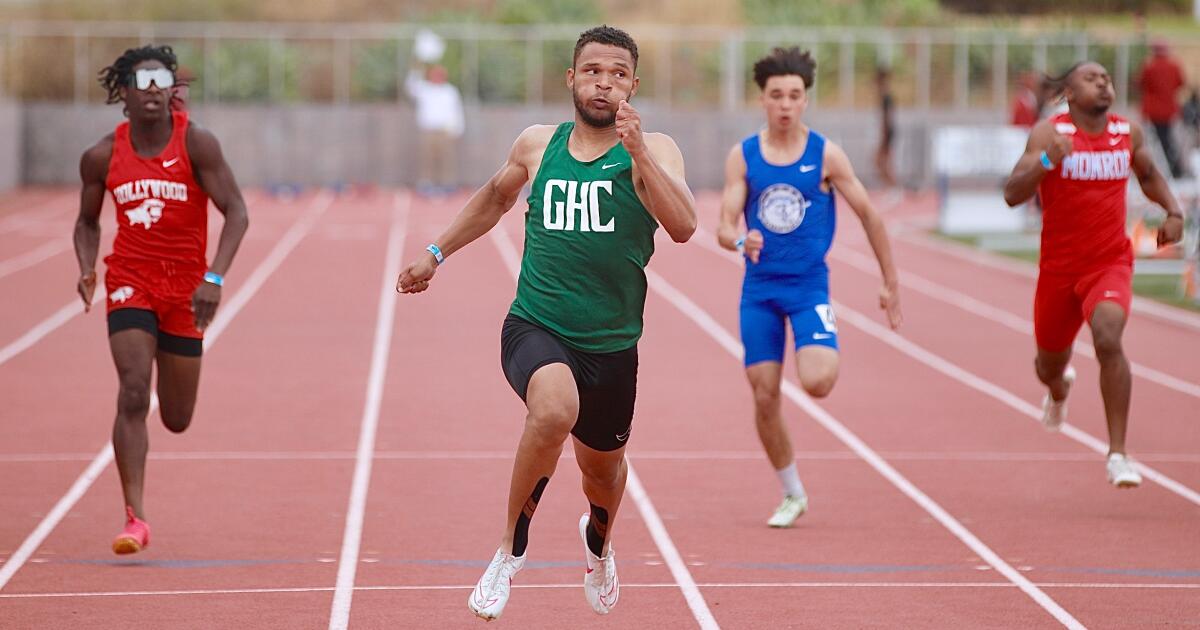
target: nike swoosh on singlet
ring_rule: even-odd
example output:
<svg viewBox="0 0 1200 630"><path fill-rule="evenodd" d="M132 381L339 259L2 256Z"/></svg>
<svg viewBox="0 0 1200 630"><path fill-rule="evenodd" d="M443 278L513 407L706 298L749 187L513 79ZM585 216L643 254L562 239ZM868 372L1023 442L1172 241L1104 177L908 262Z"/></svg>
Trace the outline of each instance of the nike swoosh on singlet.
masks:
<svg viewBox="0 0 1200 630"><path fill-rule="evenodd" d="M802 173L807 173L812 171L816 169L818 165L812 164L805 165L801 165L798 170Z"/></svg>
<svg viewBox="0 0 1200 630"><path fill-rule="evenodd" d="M179 156L170 160L164 160L162 163L163 168L169 168L179 160Z"/></svg>
<svg viewBox="0 0 1200 630"><path fill-rule="evenodd" d="M605 164L601 166L602 170L606 170L610 168L615 167L620 165L620 163L613 163L611 164Z"/></svg>

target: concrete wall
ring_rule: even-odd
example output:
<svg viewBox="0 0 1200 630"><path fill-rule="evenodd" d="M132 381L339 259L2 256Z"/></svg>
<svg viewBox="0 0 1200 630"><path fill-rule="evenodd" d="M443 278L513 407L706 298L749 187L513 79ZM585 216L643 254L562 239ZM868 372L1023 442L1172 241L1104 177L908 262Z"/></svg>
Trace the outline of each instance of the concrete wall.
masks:
<svg viewBox="0 0 1200 630"><path fill-rule="evenodd" d="M17 186L23 181L21 169L21 156L23 136L22 132L21 109L19 105L11 101L0 99L0 191L4 191Z"/></svg>
<svg viewBox="0 0 1200 630"><path fill-rule="evenodd" d="M195 108L193 118L215 132L242 185L282 183L319 184L371 182L390 185L414 183L417 168L412 109L404 105L301 105L280 107L223 105ZM26 104L23 117L22 179L25 184L75 184L78 180L78 159L84 149L107 133L122 119L119 106L52 104ZM731 145L763 124L759 111L732 113L660 110L651 103L641 103L645 129L667 133L677 141L685 157L689 183L696 189L721 187L724 159ZM573 116L569 104L542 107L494 106L467 110L468 126L459 151L461 183L478 186L497 169L518 133L529 124L563 121ZM1003 112L980 111L976 112L900 112L895 159L898 175L909 184L929 184L928 136L934 125L957 123L990 123L1003 119ZM808 123L843 146L866 182L874 180L873 153L878 140L879 117L872 111L812 110L807 117ZM4 130L4 108L0 105L0 131Z"/></svg>

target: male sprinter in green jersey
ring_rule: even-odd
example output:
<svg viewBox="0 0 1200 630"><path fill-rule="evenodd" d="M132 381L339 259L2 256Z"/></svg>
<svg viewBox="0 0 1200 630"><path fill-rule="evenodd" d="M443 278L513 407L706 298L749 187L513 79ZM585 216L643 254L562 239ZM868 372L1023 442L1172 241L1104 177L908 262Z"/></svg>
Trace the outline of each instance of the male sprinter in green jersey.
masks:
<svg viewBox="0 0 1200 630"><path fill-rule="evenodd" d="M644 269L654 250L653 234L660 223L675 242L687 242L697 227L693 196L685 183L683 157L670 136L642 132L639 113L628 104L638 87L636 44L626 32L602 25L580 34L565 81L573 94L576 121L553 126L532 125L518 136L504 165L471 199L446 231L400 274L396 290L409 294L425 290L442 260L494 227L530 180L524 252L516 296L501 333L502 366L509 382L529 410L512 471L506 526L498 550L467 602L474 615L491 620L500 616L509 598L511 580L525 563L529 523L570 433L590 509L578 522L586 553L585 596L594 611L606 615L617 602L619 589L610 534L623 493L627 471L623 453L631 432L638 362L636 345L641 333L647 285Z"/></svg>

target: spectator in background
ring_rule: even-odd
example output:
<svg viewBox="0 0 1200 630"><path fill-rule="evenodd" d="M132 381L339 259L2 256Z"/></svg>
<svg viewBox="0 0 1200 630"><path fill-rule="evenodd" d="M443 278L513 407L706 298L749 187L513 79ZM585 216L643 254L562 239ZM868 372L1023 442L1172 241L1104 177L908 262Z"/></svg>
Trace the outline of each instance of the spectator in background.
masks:
<svg viewBox="0 0 1200 630"><path fill-rule="evenodd" d="M1169 57L1166 43L1162 41L1156 41L1151 45L1152 55L1145 63L1140 73L1139 82L1142 94L1142 114L1152 125L1168 161L1172 176L1177 178L1182 176L1181 162L1172 137L1173 125L1181 110L1176 98L1178 90L1185 85L1182 70L1177 62Z"/></svg>
<svg viewBox="0 0 1200 630"><path fill-rule="evenodd" d="M1200 86L1192 89L1190 96L1185 102L1182 108L1181 115L1181 119L1185 128L1188 132L1193 150L1200 150ZM1194 173L1194 175L1200 176L1200 173Z"/></svg>
<svg viewBox="0 0 1200 630"><path fill-rule="evenodd" d="M185 66L179 66L175 74L175 82L172 88L170 103L170 109L177 111L187 111L189 100L189 85L196 80L196 75L191 69Z"/></svg>
<svg viewBox="0 0 1200 630"><path fill-rule="evenodd" d="M434 64L425 68L423 73L418 66L411 69L405 83L406 90L414 102L416 109L416 121L420 138L419 147L420 157L418 192L428 195L444 194L452 191L457 185L456 168L456 145L464 130L464 116L461 96L457 87L448 82L448 73L443 66Z"/></svg>
<svg viewBox="0 0 1200 630"><path fill-rule="evenodd" d="M1017 90L1012 106L1010 124L1023 127L1030 128L1040 119L1040 114L1043 103L1039 92L1040 88L1040 78L1038 74L1033 72L1027 72L1022 74L1018 80Z"/></svg>
<svg viewBox="0 0 1200 630"><path fill-rule="evenodd" d="M888 189L892 205L900 201L896 188L897 182L894 173L891 159L892 147L896 132L895 113L895 100L890 85L891 72L890 68L881 66L877 69L876 78L876 84L879 92L881 117L881 130L880 143L875 157L876 167L884 184Z"/></svg>

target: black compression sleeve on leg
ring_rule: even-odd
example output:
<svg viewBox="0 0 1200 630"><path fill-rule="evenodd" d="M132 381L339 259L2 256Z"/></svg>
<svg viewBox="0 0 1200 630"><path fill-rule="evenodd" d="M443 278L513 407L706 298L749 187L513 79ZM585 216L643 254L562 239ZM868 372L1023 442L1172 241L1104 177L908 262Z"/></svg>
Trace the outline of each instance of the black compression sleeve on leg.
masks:
<svg viewBox="0 0 1200 630"><path fill-rule="evenodd" d="M549 479L548 477L542 477L537 483L531 495L525 503L515 525L512 554L518 557L524 556L527 546L529 525Z"/></svg>
<svg viewBox="0 0 1200 630"><path fill-rule="evenodd" d="M589 550L598 557L604 557L603 551L606 537L609 518L608 511L594 504L589 504L591 509L589 521L589 525L586 531L587 543Z"/></svg>
<svg viewBox="0 0 1200 630"><path fill-rule="evenodd" d="M201 357L203 353L203 341L200 339L185 337L174 335L160 331L158 334L158 350L169 353L187 357Z"/></svg>
<svg viewBox="0 0 1200 630"><path fill-rule="evenodd" d="M154 335L159 334L157 315L151 310L132 308L122 308L113 311L107 315L107 323L109 336L127 329L139 329Z"/></svg>

